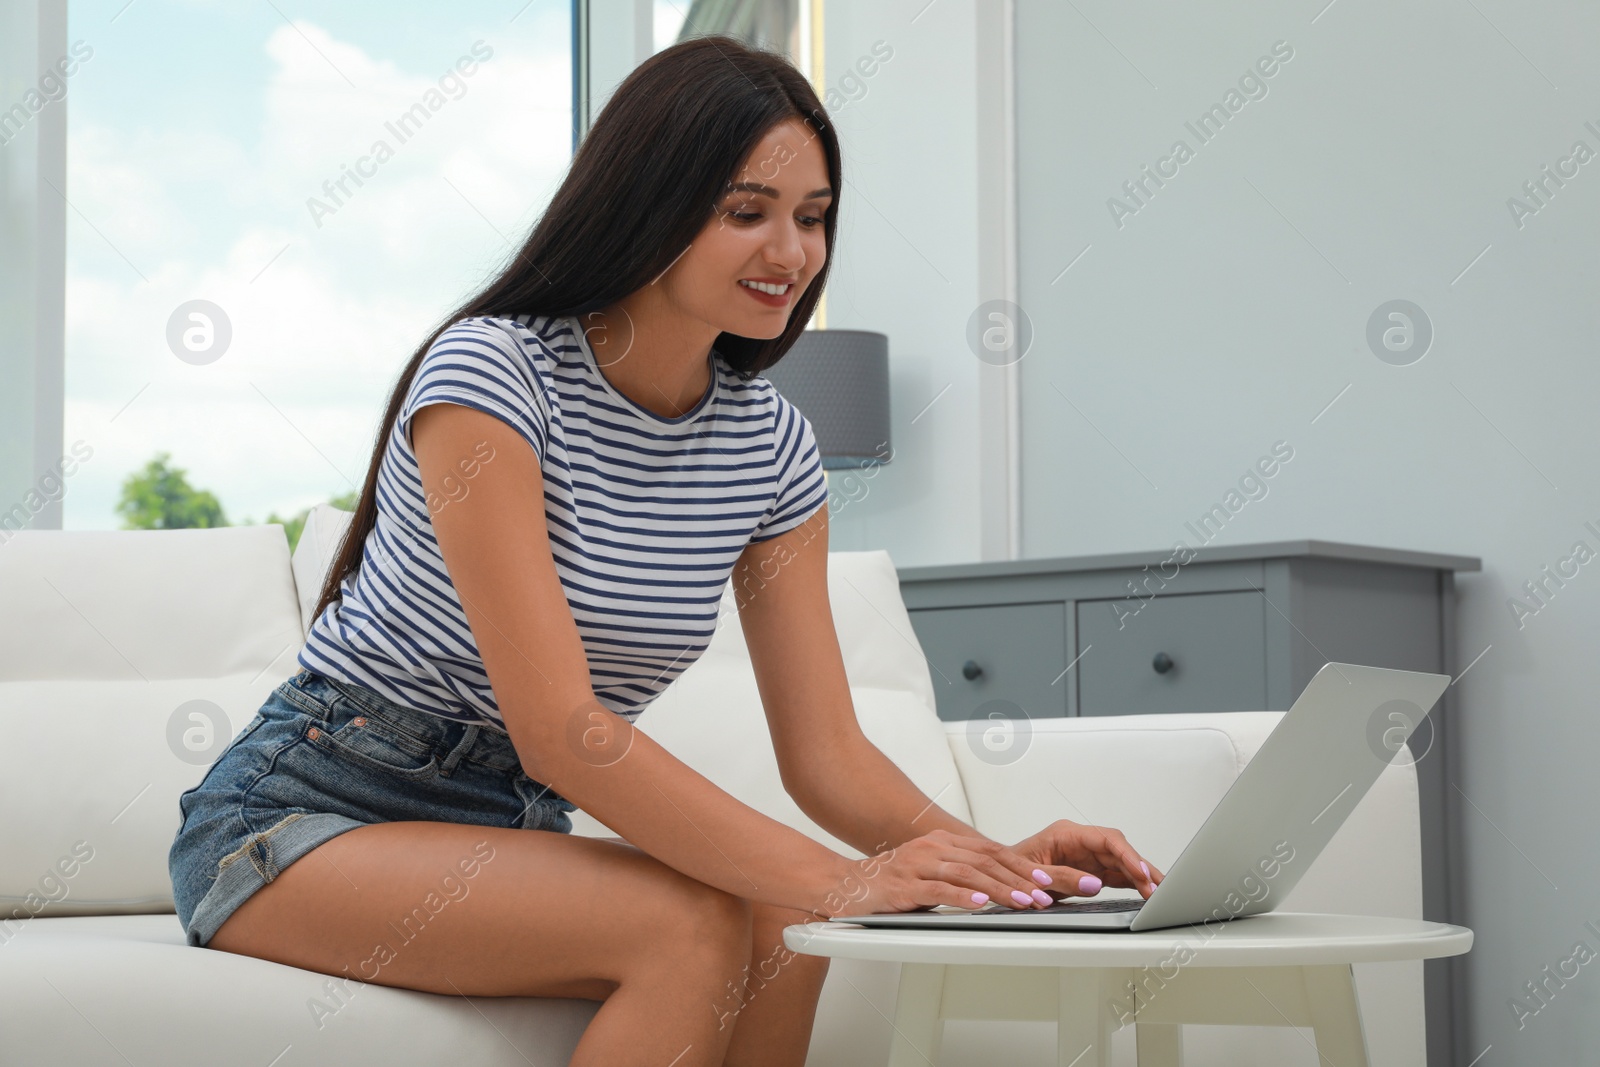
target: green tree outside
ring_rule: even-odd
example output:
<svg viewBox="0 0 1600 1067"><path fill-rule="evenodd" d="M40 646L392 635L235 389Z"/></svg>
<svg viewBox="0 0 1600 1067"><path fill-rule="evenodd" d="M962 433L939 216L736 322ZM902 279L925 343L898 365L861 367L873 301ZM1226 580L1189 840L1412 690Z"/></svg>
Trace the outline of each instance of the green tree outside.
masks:
<svg viewBox="0 0 1600 1067"><path fill-rule="evenodd" d="M188 483L186 470L172 466L170 453L160 452L140 470L130 474L124 481L116 511L123 517L123 529L164 529L220 527L229 525L220 502L210 491L196 489ZM286 518L270 512L263 524L279 523L284 528L291 552L296 548L311 508L305 508ZM359 496L357 489L329 499L331 506L354 512ZM247 518L239 525L254 525L253 521Z"/></svg>
<svg viewBox="0 0 1600 1067"><path fill-rule="evenodd" d="M163 529L220 527L228 525L221 504L211 492L196 489L189 484L186 471L170 465L170 453L160 451L144 468L129 475L124 481L116 511L123 519L123 529Z"/></svg>

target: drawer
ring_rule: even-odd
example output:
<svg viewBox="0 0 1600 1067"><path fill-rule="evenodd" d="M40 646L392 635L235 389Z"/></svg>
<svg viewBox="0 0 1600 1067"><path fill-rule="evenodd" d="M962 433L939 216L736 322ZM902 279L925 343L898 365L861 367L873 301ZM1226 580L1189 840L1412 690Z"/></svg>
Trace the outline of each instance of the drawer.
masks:
<svg viewBox="0 0 1600 1067"><path fill-rule="evenodd" d="M1060 677L1066 666L1066 603L1044 603L912 610L908 613L930 668L940 719L955 721L970 719L978 708L989 700L1003 699L1014 703L1030 718L1066 715L1068 677Z"/></svg>
<svg viewBox="0 0 1600 1067"><path fill-rule="evenodd" d="M1129 615L1129 599L1077 601L1078 660L1073 672L1077 676L1080 715L1105 715L1266 710L1265 603L1261 593L1249 591L1159 596L1145 602L1136 614Z"/></svg>

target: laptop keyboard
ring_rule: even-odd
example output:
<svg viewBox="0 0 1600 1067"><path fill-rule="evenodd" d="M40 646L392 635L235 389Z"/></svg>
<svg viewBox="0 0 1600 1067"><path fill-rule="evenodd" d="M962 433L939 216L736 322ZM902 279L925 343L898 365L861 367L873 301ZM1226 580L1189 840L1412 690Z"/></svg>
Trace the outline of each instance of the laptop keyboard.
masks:
<svg viewBox="0 0 1600 1067"><path fill-rule="evenodd" d="M1080 913L1106 913L1136 911L1143 907L1145 901L1141 899L1122 898L1097 901L1061 901L1039 910L1046 913L1053 912Z"/></svg>

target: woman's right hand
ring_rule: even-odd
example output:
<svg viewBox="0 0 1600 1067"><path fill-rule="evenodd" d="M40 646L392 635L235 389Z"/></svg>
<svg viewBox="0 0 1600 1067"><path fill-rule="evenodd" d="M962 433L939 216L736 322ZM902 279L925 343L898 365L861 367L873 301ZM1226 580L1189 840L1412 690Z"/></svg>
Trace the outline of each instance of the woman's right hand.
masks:
<svg viewBox="0 0 1600 1067"><path fill-rule="evenodd" d="M1038 865L1004 845L983 837L962 835L941 829L909 840L892 849L853 863L854 871L837 892L830 894L820 914L824 916L916 911L944 904L973 911L991 901L1014 910L1038 909L1054 903L1034 873ZM1058 894L1066 893L1064 887L1053 887Z"/></svg>

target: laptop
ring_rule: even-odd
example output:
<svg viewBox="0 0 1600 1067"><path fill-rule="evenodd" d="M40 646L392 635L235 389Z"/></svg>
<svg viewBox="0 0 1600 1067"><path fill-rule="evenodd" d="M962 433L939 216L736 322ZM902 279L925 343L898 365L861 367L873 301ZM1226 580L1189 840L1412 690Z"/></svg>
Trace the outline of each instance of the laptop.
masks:
<svg viewBox="0 0 1600 1067"><path fill-rule="evenodd" d="M1219 802L1148 899L1063 900L1043 909L1017 909L994 902L976 910L940 906L928 911L833 916L829 921L875 927L932 929L1137 931L1230 920L1274 910L1295 886L1449 684L1450 676L1331 662L1317 672Z"/></svg>

